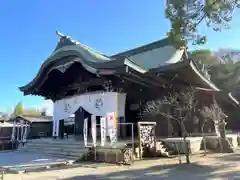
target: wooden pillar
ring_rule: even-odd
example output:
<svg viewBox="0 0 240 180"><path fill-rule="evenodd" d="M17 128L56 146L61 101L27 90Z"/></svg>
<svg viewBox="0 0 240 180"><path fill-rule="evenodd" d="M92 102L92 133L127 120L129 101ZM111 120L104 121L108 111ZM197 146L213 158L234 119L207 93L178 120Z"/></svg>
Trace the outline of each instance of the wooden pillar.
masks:
<svg viewBox="0 0 240 180"><path fill-rule="evenodd" d="M83 131L84 115L84 109L83 109L80 107L75 113L75 128L74 126L75 130L75 135L83 135Z"/></svg>
<svg viewBox="0 0 240 180"><path fill-rule="evenodd" d="M59 121L59 135L60 139L64 139L64 120L63 119Z"/></svg>

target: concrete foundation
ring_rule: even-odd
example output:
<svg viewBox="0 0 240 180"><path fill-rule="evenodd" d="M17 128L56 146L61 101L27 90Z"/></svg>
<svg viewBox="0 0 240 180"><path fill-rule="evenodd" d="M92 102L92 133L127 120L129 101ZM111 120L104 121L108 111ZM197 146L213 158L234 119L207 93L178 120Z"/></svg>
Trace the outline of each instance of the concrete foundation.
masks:
<svg viewBox="0 0 240 180"><path fill-rule="evenodd" d="M186 152L185 150L185 146L183 138L179 137L175 138L168 138L162 139L160 140L170 148L175 150L175 151L180 153L182 154ZM186 141L190 150L190 153L193 154L197 152L201 149L202 137L188 137L187 136Z"/></svg>
<svg viewBox="0 0 240 180"><path fill-rule="evenodd" d="M220 141L219 137L215 136L207 136L206 139L206 148L215 152L219 152L219 145L220 147L219 143ZM225 146L229 146L228 147L224 147L225 150L225 148L232 149L232 151L238 147L239 145L239 138L237 134L228 134L227 136L226 134L226 138L228 142L229 143L225 143L224 142ZM223 153L225 153L224 151Z"/></svg>

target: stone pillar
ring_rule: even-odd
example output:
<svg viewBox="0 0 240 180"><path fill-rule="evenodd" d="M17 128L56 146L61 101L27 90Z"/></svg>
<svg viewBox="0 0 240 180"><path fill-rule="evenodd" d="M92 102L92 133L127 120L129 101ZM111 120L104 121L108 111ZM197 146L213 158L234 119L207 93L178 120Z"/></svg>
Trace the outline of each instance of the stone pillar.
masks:
<svg viewBox="0 0 240 180"><path fill-rule="evenodd" d="M75 113L75 135L83 135L83 131L84 115L84 110L80 107Z"/></svg>

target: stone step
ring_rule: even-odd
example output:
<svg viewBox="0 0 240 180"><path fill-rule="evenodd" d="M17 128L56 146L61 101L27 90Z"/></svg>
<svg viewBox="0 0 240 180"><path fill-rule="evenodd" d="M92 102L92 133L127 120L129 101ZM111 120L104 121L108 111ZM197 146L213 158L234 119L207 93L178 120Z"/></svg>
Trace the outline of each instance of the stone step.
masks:
<svg viewBox="0 0 240 180"><path fill-rule="evenodd" d="M166 149L164 145L157 145L156 148L156 150L159 150Z"/></svg>
<svg viewBox="0 0 240 180"><path fill-rule="evenodd" d="M39 141L33 142L34 141L30 142L27 142L27 144L31 144L44 145L66 145L73 146L80 145L84 145L84 143L82 142L76 142L78 143L63 141L65 142L51 142L45 141L47 142L43 141Z"/></svg>
<svg viewBox="0 0 240 180"><path fill-rule="evenodd" d="M66 139L68 138L62 139L58 139L46 138L43 138L39 139L28 139L28 142L49 142L53 143L51 142L58 143L66 142L73 143L77 143L81 142L79 143L83 142L84 139L83 138L78 140L76 140L73 138Z"/></svg>
<svg viewBox="0 0 240 180"><path fill-rule="evenodd" d="M71 153L67 152L55 152L50 150L46 150L45 152L44 150L44 153L49 154L57 154L67 156L82 157L80 156L84 154L84 152L69 152Z"/></svg>
<svg viewBox="0 0 240 180"><path fill-rule="evenodd" d="M37 148L41 149L48 148L63 149L69 150L76 149L85 149L85 147L81 147L80 145L80 147L76 147L62 146L58 146L52 145L54 146L40 146L32 145L23 146L26 148Z"/></svg>
<svg viewBox="0 0 240 180"><path fill-rule="evenodd" d="M42 148L28 147L24 149L29 150L36 150L41 151L45 151L49 150L47 151L61 152L74 153L78 153L85 152L89 149L64 149L63 147L63 149L52 147Z"/></svg>
<svg viewBox="0 0 240 180"><path fill-rule="evenodd" d="M174 151L173 150L168 148L163 142L158 142L157 141L156 146L157 154L158 152L161 156L166 157L172 157L174 155Z"/></svg>
<svg viewBox="0 0 240 180"><path fill-rule="evenodd" d="M164 148L162 148L156 151L158 151L162 153L167 152L167 149L163 147Z"/></svg>
<svg viewBox="0 0 240 180"><path fill-rule="evenodd" d="M89 150L86 148L74 148L58 147L51 146L45 147L31 146L27 146L22 148L23 149L38 149L39 151L46 150L60 151L73 152L83 152Z"/></svg>
<svg viewBox="0 0 240 180"><path fill-rule="evenodd" d="M68 154L74 155L83 154L87 152L88 151L62 151L50 149L45 149L41 150L32 148L30 148L23 151L31 151L40 152L49 153Z"/></svg>
<svg viewBox="0 0 240 180"><path fill-rule="evenodd" d="M53 145L60 146L64 145L75 146L80 146L85 144L83 143L77 143L75 144L71 143L73 144L69 143L65 142L67 143L51 143L37 142L29 142L25 144L27 144L42 145Z"/></svg>
<svg viewBox="0 0 240 180"><path fill-rule="evenodd" d="M73 152L61 151L57 151L53 149L47 149L41 150L32 148L30 149L23 150L26 152L39 152L43 153L42 152L46 154L58 156L65 157L71 157L75 159L78 159L79 158L86 153L88 152L86 151Z"/></svg>
<svg viewBox="0 0 240 180"><path fill-rule="evenodd" d="M42 145L30 144L25 145L27 146L23 146L27 148L33 148L31 147L36 148L42 149L46 148L50 148L63 149L67 150L80 149L85 149L85 147L83 146L71 146L65 145L59 146L61 145L53 145L55 144L51 145Z"/></svg>
<svg viewBox="0 0 240 180"><path fill-rule="evenodd" d="M76 160L80 158L81 158L82 155L83 155L85 154L78 155L67 154L52 152L44 152L44 153L52 156L53 157L63 158L72 160ZM40 152L36 150L30 150L28 151L24 151L27 152Z"/></svg>
<svg viewBox="0 0 240 180"><path fill-rule="evenodd" d="M63 145L76 146L81 145L79 146L84 146L84 142L83 140L81 141L76 141L71 139L59 140L53 140L49 139L51 140L39 139L41 140L28 140L27 144L39 144L43 145L41 144L49 145L47 144L54 145ZM123 146L127 143L121 142L119 142L120 147L121 146ZM92 145L92 141L90 140L88 140L88 145ZM101 143L98 139L96 143L98 145L100 145ZM110 145L110 142L105 143Z"/></svg>
<svg viewBox="0 0 240 180"><path fill-rule="evenodd" d="M75 141L71 139L62 140L43 139L39 139L35 140L31 140L26 143L25 146L21 147L21 151L32 152L39 152L47 154L52 156L59 157L76 160L80 158L85 154L87 153L88 149L86 148L84 148L84 143L80 141Z"/></svg>
<svg viewBox="0 0 240 180"><path fill-rule="evenodd" d="M66 144L70 146L80 145L84 145L84 142L74 142L68 141L70 142L66 141L61 141L63 142L59 141L28 141L27 144L31 144L46 145L54 145L52 144L57 145L62 145Z"/></svg>

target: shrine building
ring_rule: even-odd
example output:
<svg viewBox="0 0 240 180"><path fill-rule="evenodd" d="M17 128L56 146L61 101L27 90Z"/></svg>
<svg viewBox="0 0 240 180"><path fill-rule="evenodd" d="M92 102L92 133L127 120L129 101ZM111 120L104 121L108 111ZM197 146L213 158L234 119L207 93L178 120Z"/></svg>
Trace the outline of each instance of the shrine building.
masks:
<svg viewBox="0 0 240 180"><path fill-rule="evenodd" d="M110 56L105 55L69 37L57 32L60 37L59 41L51 55L45 60L36 76L33 80L19 89L26 95L32 95L41 96L54 102L53 123L53 137L63 136L64 119L66 119L73 114L75 114L75 136L83 134L83 120L91 115L96 117L98 124L100 117L105 117L108 112L116 112L118 123L124 123L128 122L135 123L143 120L141 113L146 102L165 95L168 93L190 86L197 88L201 97L201 101L209 102L210 96L216 95L219 102L230 107L240 104L229 94L223 92L211 82L209 77L201 72L194 61L188 58L188 54L186 48L177 49L171 45L167 38L159 41L144 45L140 47ZM157 122L157 130L156 134L159 136L172 136L167 132L168 123L160 119L150 120ZM129 129L121 129L121 135L125 136L129 135ZM194 131L194 124L192 124L192 131Z"/></svg>

